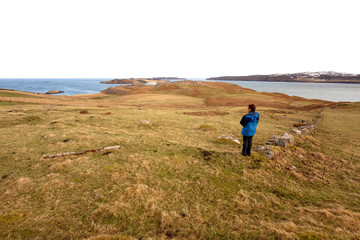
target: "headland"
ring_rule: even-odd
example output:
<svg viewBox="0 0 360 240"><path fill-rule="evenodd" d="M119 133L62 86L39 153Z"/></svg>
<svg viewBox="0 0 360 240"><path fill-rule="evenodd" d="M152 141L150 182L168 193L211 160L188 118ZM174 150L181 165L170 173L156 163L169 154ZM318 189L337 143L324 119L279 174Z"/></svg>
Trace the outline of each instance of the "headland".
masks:
<svg viewBox="0 0 360 240"><path fill-rule="evenodd" d="M360 74L341 73L329 71L323 72L306 72L287 74L280 74L260 75L238 76L231 76L213 77L206 79L209 80L234 81L255 81L278 82L305 82L328 83L360 83Z"/></svg>

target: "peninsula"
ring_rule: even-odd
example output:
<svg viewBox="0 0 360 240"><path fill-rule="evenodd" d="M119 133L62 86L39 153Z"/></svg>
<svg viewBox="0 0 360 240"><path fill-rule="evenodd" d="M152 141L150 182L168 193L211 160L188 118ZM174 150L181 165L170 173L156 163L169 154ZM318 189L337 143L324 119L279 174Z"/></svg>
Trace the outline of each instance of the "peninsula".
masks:
<svg viewBox="0 0 360 240"><path fill-rule="evenodd" d="M305 72L286 74L280 74L260 75L238 76L229 76L213 77L206 79L209 80L234 81L255 81L278 82L309 82L332 83L360 83L360 74L341 73L337 72L329 71L323 72Z"/></svg>
<svg viewBox="0 0 360 240"><path fill-rule="evenodd" d="M103 81L99 83L112 84L121 84L140 85L151 84L164 83L169 81L167 80L185 80L185 78L171 77L157 77L153 78L129 78L119 79L115 79L108 81Z"/></svg>

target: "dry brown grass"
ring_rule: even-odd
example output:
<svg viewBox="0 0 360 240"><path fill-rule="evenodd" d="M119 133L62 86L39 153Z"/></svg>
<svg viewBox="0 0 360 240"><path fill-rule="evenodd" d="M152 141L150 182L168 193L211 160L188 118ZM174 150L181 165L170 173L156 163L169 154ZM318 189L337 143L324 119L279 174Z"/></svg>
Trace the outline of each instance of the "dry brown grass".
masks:
<svg viewBox="0 0 360 240"><path fill-rule="evenodd" d="M220 111L201 111L199 112L184 112L184 114L194 116L218 116L230 114L228 112Z"/></svg>
<svg viewBox="0 0 360 240"><path fill-rule="evenodd" d="M216 143L217 137L222 134L230 134L240 138L240 119L247 109L246 98L251 95L254 99L262 94L245 91L236 97L230 87L219 91L223 97L243 99L244 105L206 106L204 97L184 97L178 94L148 93L119 96L95 95L66 97L54 96L42 97L36 105L17 105L18 111L8 112L13 106L0 106L0 158L0 238L19 239L247 239L359 239L360 224L359 167L359 112L356 104L333 108L325 108L319 131L313 136L298 137L296 145L285 149L275 146L275 160L268 160L258 153L253 153L252 157L241 157L239 146ZM271 105L259 105L260 121L253 145L265 143L272 135L288 131L293 127L293 118L311 122L316 119L319 110L303 111L283 107L295 98L274 95L265 95L258 103L271 102ZM43 155L102 147L120 144L120 150L48 159L43 159ZM196 117L183 112L225 112L230 114L200 115ZM141 127L138 122L145 119L153 122L151 128ZM54 104L54 110L43 111L42 104ZM12 96L10 100L23 101L20 96ZM289 165L297 167L296 171L286 170ZM203 87L201 94L215 86ZM300 106L307 106L302 98ZM344 125L343 115L349 120ZM272 107L277 104L281 105L281 109ZM88 115L79 113L88 110Z"/></svg>

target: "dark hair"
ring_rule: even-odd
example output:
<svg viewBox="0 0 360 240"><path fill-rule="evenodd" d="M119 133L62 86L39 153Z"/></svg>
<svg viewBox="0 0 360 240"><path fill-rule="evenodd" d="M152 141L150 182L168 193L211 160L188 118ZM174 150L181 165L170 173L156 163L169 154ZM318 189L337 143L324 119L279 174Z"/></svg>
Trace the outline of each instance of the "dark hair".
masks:
<svg viewBox="0 0 360 240"><path fill-rule="evenodd" d="M255 112L256 108L257 107L253 104L251 104L248 106L251 111L254 112Z"/></svg>

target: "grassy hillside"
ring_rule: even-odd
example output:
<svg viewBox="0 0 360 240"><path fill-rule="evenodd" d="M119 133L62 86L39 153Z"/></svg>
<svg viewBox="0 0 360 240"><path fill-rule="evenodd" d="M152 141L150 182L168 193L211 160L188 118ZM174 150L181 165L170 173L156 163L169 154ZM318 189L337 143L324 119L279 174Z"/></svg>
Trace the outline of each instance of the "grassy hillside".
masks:
<svg viewBox="0 0 360 240"><path fill-rule="evenodd" d="M235 239L360 239L360 155L358 151L360 143L360 104L335 105L327 102L242 90L229 92L218 86L212 86L216 91L190 86L190 91L163 89L133 92L123 96L100 94L84 96L47 96L0 90L0 175L0 239ZM241 146L216 142L218 135L230 134L241 139L239 122L250 100L256 102L261 117L254 145L263 144L274 135L290 130L297 119L313 122L323 111L319 129L314 135L297 137L295 145L285 148L275 147L276 158L271 161L254 151L252 157L244 157L240 154ZM43 158L44 155L104 147L120 144L121 149L53 158ZM141 125L140 120L150 120L153 126ZM52 110L45 111L43 105L53 104ZM287 166L295 166L297 170L287 170Z"/></svg>

